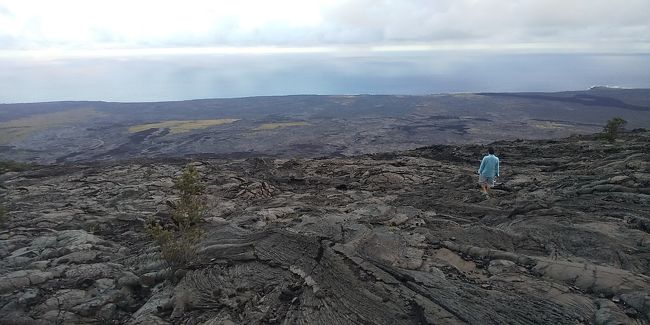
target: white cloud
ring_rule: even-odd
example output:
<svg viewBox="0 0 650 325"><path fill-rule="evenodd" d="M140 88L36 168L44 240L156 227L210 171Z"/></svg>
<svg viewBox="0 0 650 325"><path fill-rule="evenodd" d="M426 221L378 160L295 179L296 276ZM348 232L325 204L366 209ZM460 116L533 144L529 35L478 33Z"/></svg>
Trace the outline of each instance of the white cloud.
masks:
<svg viewBox="0 0 650 325"><path fill-rule="evenodd" d="M197 47L280 47L383 46L414 46L471 48L491 44L487 47L517 48L517 44L537 44L527 48L549 48L558 43L560 49L576 44L576 49L616 49L620 52L647 48L650 41L650 0L623 0L615 2L608 0L336 0L238 0L187 0L183 1L137 0L88 1L84 0L0 0L0 51L32 50L83 51L102 49Z"/></svg>
<svg viewBox="0 0 650 325"><path fill-rule="evenodd" d="M374 35L375 41L388 40L408 40L431 41L455 39L475 39L510 42L553 41L570 41L579 40L583 42L620 39L628 41L646 42L650 41L650 19L650 0L629 0L614 2L603 0L495 0L398 1L387 1L360 0L347 2L328 12L328 20L342 30L354 30L363 31L365 36ZM362 37L356 41L363 41Z"/></svg>

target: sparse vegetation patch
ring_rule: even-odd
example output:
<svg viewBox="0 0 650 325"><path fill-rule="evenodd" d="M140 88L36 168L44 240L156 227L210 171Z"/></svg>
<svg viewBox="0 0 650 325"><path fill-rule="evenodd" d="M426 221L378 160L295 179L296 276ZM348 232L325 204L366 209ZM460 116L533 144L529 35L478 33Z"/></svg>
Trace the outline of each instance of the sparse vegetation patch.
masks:
<svg viewBox="0 0 650 325"><path fill-rule="evenodd" d="M619 133L623 131L627 121L619 117L616 117L609 120L604 127L602 135L601 133L602 138L610 142L614 142L614 140L618 137Z"/></svg>
<svg viewBox="0 0 650 325"><path fill-rule="evenodd" d="M170 133L174 134L186 132L196 129L201 129L213 126L233 123L239 120L237 119L207 119L205 120L179 120L165 121L157 123L135 125L128 128L128 132L131 133L140 132L146 130L158 128L170 128Z"/></svg>
<svg viewBox="0 0 650 325"><path fill-rule="evenodd" d="M281 123L269 123L263 124L254 129L254 130L258 131L263 130L272 130L276 129L289 127L304 126L308 126L312 125L306 122L283 122Z"/></svg>
<svg viewBox="0 0 650 325"><path fill-rule="evenodd" d="M200 227L204 210L204 206L201 195L203 192L203 184L201 184L199 174L195 167L191 165L187 167L179 178L175 180L174 187L179 193L180 198L173 206L171 213L172 224L165 224L155 221L149 223L146 230L160 247L161 257L171 269L173 274L175 270L181 269L190 265L195 261L197 252L197 245L202 233Z"/></svg>
<svg viewBox="0 0 650 325"><path fill-rule="evenodd" d="M37 131L53 127L65 125L86 120L92 117L99 116L99 113L92 109L81 108L83 109L74 109L60 112L43 114L38 114L22 118L7 121L0 123L0 144L6 144L24 137Z"/></svg>

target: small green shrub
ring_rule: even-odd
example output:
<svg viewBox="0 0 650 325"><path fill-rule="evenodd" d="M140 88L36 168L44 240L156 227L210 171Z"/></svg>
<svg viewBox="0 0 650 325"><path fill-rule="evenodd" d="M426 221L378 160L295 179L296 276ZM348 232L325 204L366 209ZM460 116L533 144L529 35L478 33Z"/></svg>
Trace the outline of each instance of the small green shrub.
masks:
<svg viewBox="0 0 650 325"><path fill-rule="evenodd" d="M197 258L197 246L202 233L200 226L203 217L204 207L201 196L203 192L204 188L199 176L198 172L195 167L191 165L187 167L179 178L175 180L174 188L178 190L180 198L173 207L171 213L171 220L174 225L164 226L157 222L150 222L146 228L147 232L159 246L161 251L161 257L172 271L172 276L176 270L182 269L193 263Z"/></svg>
<svg viewBox="0 0 650 325"><path fill-rule="evenodd" d="M201 194L204 189L203 184L201 184L200 178L198 172L195 167L190 165L186 168L181 176L175 181L174 188L178 190L180 194L180 198L172 212L171 216L175 224L182 229L189 229L195 227L202 217L204 207L201 198Z"/></svg>
<svg viewBox="0 0 650 325"><path fill-rule="evenodd" d="M602 138L610 142L614 142L614 140L618 137L619 133L623 131L627 121L619 117L616 117L609 120L604 127L602 135L601 133Z"/></svg>
<svg viewBox="0 0 650 325"><path fill-rule="evenodd" d="M159 246L161 257L167 267L169 267L172 271L170 275L174 274L176 270L182 269L194 263L197 258L197 247L198 241L202 233L199 229L187 229L182 231L178 231L167 229L159 224L155 224L147 226L147 232Z"/></svg>

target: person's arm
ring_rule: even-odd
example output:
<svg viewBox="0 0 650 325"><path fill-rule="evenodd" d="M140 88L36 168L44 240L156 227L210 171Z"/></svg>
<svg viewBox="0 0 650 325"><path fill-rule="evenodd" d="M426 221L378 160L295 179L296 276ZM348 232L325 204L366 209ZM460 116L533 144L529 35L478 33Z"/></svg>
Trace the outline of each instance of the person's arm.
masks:
<svg viewBox="0 0 650 325"><path fill-rule="evenodd" d="M484 168L485 162L485 156L481 161L480 168L479 166L478 174L482 174L481 173Z"/></svg>
<svg viewBox="0 0 650 325"><path fill-rule="evenodd" d="M495 165L496 170L496 174L495 172L496 177L499 177L499 160L497 157L496 162L496 167Z"/></svg>

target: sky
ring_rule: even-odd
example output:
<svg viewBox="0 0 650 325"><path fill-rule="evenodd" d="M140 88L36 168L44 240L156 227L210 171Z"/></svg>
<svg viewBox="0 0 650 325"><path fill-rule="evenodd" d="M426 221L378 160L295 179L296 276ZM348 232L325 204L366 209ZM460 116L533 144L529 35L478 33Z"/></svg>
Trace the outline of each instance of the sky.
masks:
<svg viewBox="0 0 650 325"><path fill-rule="evenodd" d="M297 94L346 94L365 93L420 94L447 92L501 91L551 91L586 88L593 84L650 88L650 0L398 0L296 0L254 1L186 0L182 1L148 0L0 0L0 102L18 102L68 100L148 101L219 97Z"/></svg>

